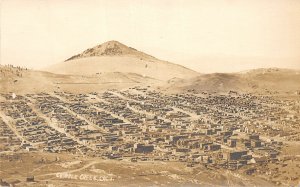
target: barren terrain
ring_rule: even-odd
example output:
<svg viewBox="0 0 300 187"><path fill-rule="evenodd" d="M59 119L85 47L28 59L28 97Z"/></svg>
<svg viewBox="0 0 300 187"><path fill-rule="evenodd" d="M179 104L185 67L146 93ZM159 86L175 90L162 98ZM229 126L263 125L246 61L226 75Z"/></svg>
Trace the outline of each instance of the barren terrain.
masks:
<svg viewBox="0 0 300 187"><path fill-rule="evenodd" d="M181 66L161 60L115 41L110 41L89 49L62 62L40 71L10 65L0 66L0 178L3 185L9 184L20 186L176 186L295 186L300 184L300 133L299 129L300 117L300 71L274 68L249 70L245 72L202 74Z"/></svg>

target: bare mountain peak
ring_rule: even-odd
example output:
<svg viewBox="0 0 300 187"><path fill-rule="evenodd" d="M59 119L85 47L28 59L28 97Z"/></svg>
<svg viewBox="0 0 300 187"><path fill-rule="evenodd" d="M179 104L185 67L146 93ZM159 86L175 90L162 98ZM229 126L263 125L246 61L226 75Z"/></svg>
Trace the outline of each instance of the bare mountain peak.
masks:
<svg viewBox="0 0 300 187"><path fill-rule="evenodd" d="M75 55L65 61L67 61L72 60L80 58L92 57L97 56L133 56L139 58L155 59L151 56L135 49L131 47L129 47L117 41L113 40L112 40L88 49L84 51L80 54Z"/></svg>
<svg viewBox="0 0 300 187"><path fill-rule="evenodd" d="M104 46L109 46L114 45L123 46L127 47L127 46L123 44L118 41L114 40L110 40L112 41L108 41L102 44Z"/></svg>

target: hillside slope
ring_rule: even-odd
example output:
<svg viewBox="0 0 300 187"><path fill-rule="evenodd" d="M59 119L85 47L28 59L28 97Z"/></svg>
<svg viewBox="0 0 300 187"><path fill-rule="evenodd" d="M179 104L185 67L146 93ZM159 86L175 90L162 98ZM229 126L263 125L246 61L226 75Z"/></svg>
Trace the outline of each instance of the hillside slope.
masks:
<svg viewBox="0 0 300 187"><path fill-rule="evenodd" d="M143 76L151 77L155 79L164 80L168 80L175 77L180 78L189 78L194 77L199 75L199 73L179 65L164 61L163 61L127 46L116 41L110 41L105 43L86 50L80 54L73 56L65 61L54 65L47 68L44 70L54 73L60 74L83 75L92 75L96 74L113 72L130 73L134 73Z"/></svg>
<svg viewBox="0 0 300 187"><path fill-rule="evenodd" d="M300 90L300 71L284 69L272 68L267 69L259 69L251 70L246 72L234 73L222 73L204 74L200 76L190 79L179 79L170 81L165 85L164 89L171 91L185 91L189 90L202 91L212 91L223 92L231 91L260 92L264 91L269 92L295 92Z"/></svg>
<svg viewBox="0 0 300 187"><path fill-rule="evenodd" d="M8 67L0 66L0 92L32 93L45 92L61 91L78 92L88 92L101 91L112 88L119 89L128 88L133 86L142 85L148 85L150 86L154 84L160 83L160 81L153 79L149 77L144 77L140 75L132 73L103 73L91 76L73 75L65 75L49 73L49 72L20 69L13 67Z"/></svg>

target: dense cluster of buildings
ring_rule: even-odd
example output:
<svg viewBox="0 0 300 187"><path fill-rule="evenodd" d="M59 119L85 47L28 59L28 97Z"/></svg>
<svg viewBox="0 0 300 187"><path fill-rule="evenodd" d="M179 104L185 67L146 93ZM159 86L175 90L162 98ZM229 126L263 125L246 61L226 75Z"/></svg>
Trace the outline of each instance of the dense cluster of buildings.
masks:
<svg viewBox="0 0 300 187"><path fill-rule="evenodd" d="M12 98L11 94L0 94L3 100L0 104L0 141L5 145L12 145L28 151L67 152L111 159L128 160L133 162L146 161L177 161L186 162L187 166L192 167L197 164L202 164L208 167L234 169L253 164L265 164L271 162L278 162L282 142L269 138L277 135L288 138L295 138L295 129L299 123L299 105L288 101L279 101L270 97L241 94L234 92L223 94L202 93L198 94L187 93L183 94L165 94L143 88L136 87L125 91L119 91L113 90L102 93L76 94L62 92L33 94L29 94ZM7 151L9 147L1 147L1 151Z"/></svg>

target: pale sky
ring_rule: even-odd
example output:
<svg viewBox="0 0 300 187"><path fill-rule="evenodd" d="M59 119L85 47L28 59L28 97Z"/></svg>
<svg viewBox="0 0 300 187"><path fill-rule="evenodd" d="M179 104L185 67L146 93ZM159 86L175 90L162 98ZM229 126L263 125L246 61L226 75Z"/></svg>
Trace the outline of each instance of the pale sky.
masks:
<svg viewBox="0 0 300 187"><path fill-rule="evenodd" d="M300 69L300 0L182 0L65 0L1 0L1 64L11 64L24 66L32 68L42 68L62 61L86 49L110 40L116 40L161 59L183 65L203 73L214 72L232 72L255 68L268 67L293 68Z"/></svg>

